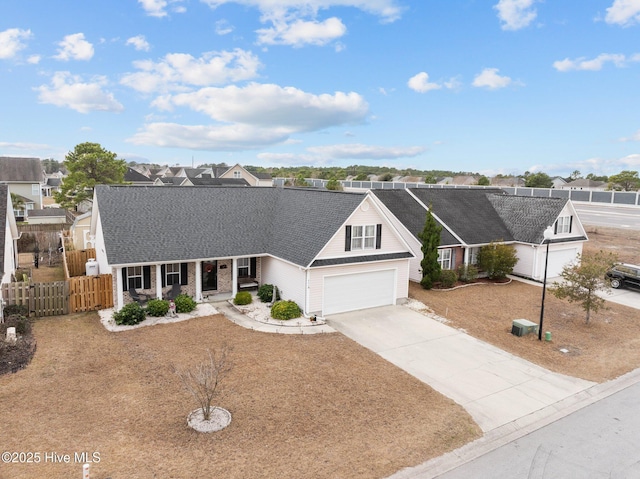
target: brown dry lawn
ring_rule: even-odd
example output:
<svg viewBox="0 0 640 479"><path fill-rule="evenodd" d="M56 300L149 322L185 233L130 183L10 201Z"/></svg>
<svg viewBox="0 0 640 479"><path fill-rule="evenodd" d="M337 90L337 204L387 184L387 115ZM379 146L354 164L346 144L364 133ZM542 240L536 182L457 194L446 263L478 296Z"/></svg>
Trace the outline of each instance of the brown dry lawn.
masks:
<svg viewBox="0 0 640 479"><path fill-rule="evenodd" d="M552 342L538 341L537 335L517 337L510 334L513 319L523 318L539 323L542 287L516 281L505 285L475 285L451 291L426 291L416 284L410 285L410 295L429 306L435 313L449 320L449 325L466 331L471 335L556 372L599 382L615 378L640 366L640 327L640 311L610 302L607 309L591 315L591 322L585 325L585 313L580 306L556 299L548 290L546 295L543 333L549 330L552 334ZM621 230L590 227L587 231L589 239L584 248L584 254L601 250L617 253L622 262L640 263L640 231ZM559 349L567 349L567 354Z"/></svg>
<svg viewBox="0 0 640 479"><path fill-rule="evenodd" d="M118 333L106 332L95 313L38 320L34 328L39 347L32 362L24 371L0 377L0 451L29 451L73 454L81 451L100 452L100 462L92 467L92 478L380 478L444 453L480 436L480 430L462 408L409 375L338 333L297 336L260 333L239 327L219 315ZM227 382L229 393L217 404L231 411L234 420L228 428L215 434L200 434L186 427L186 414L197 407L181 386L169 365L188 366L204 359L207 348L216 348L225 343L233 346L234 368ZM0 479L80 477L81 464L44 464L0 464Z"/></svg>

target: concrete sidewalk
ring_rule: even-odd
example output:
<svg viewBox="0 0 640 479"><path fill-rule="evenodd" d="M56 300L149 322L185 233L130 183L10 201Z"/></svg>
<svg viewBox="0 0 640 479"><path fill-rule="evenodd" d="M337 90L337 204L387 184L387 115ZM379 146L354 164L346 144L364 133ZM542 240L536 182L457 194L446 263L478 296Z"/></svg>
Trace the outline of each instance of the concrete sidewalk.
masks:
<svg viewBox="0 0 640 479"><path fill-rule="evenodd" d="M538 419L537 414L545 411L549 413L549 407L592 387L595 383L552 372L472 337L425 315L403 306L384 307L335 315L327 318L327 324L376 353L458 403L468 411L485 433L527 417L533 422Z"/></svg>

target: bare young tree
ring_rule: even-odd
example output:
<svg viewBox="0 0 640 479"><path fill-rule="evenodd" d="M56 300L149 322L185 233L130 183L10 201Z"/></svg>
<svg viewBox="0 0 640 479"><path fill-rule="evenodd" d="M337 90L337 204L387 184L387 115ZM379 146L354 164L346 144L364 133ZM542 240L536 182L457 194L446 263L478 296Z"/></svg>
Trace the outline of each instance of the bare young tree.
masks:
<svg viewBox="0 0 640 479"><path fill-rule="evenodd" d="M577 262L566 265L560 274L564 281L560 283L555 283L551 290L558 299L566 299L570 302L580 304L586 314L585 323L589 323L591 312L596 313L601 309L606 309L606 301L598 295L599 291L610 293L611 287L604 274L617 262L617 255L603 251L593 254L586 254L579 257Z"/></svg>
<svg viewBox="0 0 640 479"><path fill-rule="evenodd" d="M227 344L223 344L219 349L213 350L207 349L208 358L191 368L183 369L175 366L171 367L181 380L184 387L194 398L202 411L203 417L206 421L210 420L212 411L216 408L212 404L215 399L223 395L223 391L220 385L223 380L231 371L233 367L230 357L232 350Z"/></svg>

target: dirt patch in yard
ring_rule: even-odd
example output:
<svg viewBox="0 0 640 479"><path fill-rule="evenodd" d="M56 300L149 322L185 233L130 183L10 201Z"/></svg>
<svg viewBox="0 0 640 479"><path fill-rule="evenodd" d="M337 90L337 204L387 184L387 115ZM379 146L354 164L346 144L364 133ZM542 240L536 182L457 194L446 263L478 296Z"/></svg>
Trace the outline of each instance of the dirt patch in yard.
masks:
<svg viewBox="0 0 640 479"><path fill-rule="evenodd" d="M72 462L75 452L99 453L100 462L93 465L92 478L180 478L203 477L246 478L381 478L465 444L482 433L461 407L356 343L337 333L297 336L260 333L237 326L219 315L116 333L106 332L95 313L37 320L34 329L39 346L31 365L17 373L0 377L1 450L70 453ZM186 426L186 415L196 407L169 366L188 366L203 359L207 348L217 348L224 342L233 346L234 369L226 385L230 393L217 404L232 412L231 426L214 434L197 433ZM46 464L42 455L40 464L1 464L0 478L64 478L80 476L81 464Z"/></svg>
<svg viewBox="0 0 640 479"><path fill-rule="evenodd" d="M640 366L640 327L640 311L635 309L608 302L608 309L592 315L590 324L585 324L585 313L579 305L556 299L548 290L546 295L543 333L549 330L552 334L552 342L538 341L537 335L518 337L510 333L513 320L522 318L539 323L542 290L541 286L514 281L505 285L476 285L451 291L425 291L416 283L410 284L410 296L426 304L437 314L448 319L449 325L464 330L471 335L556 372L599 382L615 378ZM595 227L587 227L589 240L584 246L584 253L601 250L617 252L622 262L638 263L640 258L640 231Z"/></svg>

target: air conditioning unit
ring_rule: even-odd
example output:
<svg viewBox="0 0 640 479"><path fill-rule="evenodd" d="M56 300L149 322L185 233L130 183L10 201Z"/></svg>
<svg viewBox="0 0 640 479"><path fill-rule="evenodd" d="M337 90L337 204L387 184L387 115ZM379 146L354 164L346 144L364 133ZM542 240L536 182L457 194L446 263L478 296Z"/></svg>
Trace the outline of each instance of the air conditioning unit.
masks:
<svg viewBox="0 0 640 479"><path fill-rule="evenodd" d="M526 335L530 333L537 333L538 329L538 325L532 322L525 319L516 319L518 320L513 320L511 334L518 336L522 336Z"/></svg>

